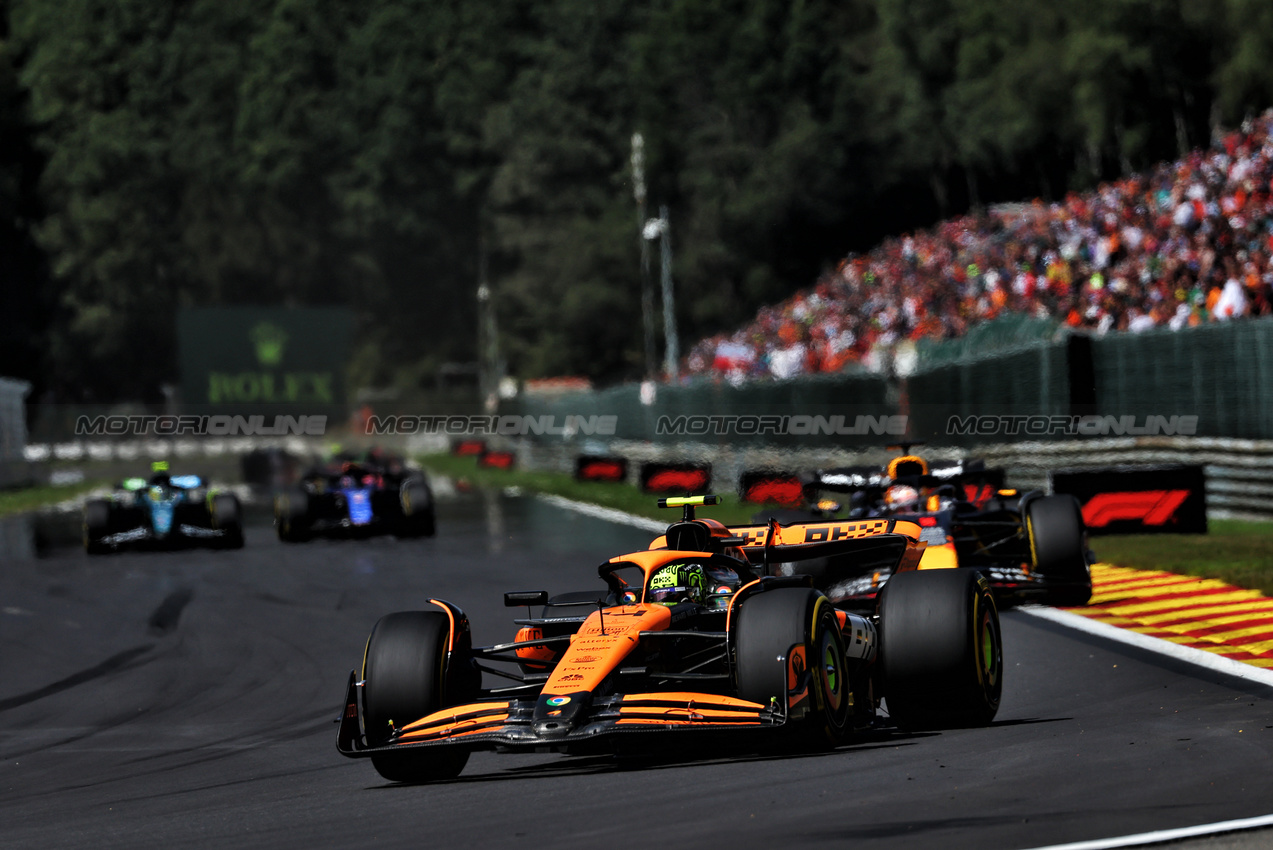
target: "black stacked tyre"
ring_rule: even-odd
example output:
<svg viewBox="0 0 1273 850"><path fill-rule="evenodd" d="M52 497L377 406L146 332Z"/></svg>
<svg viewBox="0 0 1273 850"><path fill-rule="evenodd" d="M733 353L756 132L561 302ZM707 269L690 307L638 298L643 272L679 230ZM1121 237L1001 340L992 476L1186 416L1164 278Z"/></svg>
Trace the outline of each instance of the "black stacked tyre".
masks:
<svg viewBox="0 0 1273 850"><path fill-rule="evenodd" d="M988 725L997 714L1002 690L1003 665L1001 632L997 611L988 583L973 569L951 569L901 572L891 577L880 596L880 677L886 707L893 722L905 730L952 728Z"/></svg>
<svg viewBox="0 0 1273 850"><path fill-rule="evenodd" d="M852 728L851 690L842 637L829 600L822 593L806 588L778 588L749 596L740 605L734 630L735 674L739 698L767 705L774 698L782 706L788 691L788 659L801 648L809 676L808 712L799 726L792 731L807 744L818 746L834 746L842 741Z"/></svg>
<svg viewBox="0 0 1273 850"><path fill-rule="evenodd" d="M1081 606L1089 601L1092 589L1090 573L1085 551L1084 526L1078 502L1070 495L1053 495L1032 500L1026 504L1025 520L1030 546L1033 570L1045 581L1048 591L1045 599L1048 604L1059 606Z"/></svg>
<svg viewBox="0 0 1273 850"><path fill-rule="evenodd" d="M365 732L370 745L379 746L387 741L394 730L448 705L460 704L472 698L478 681L471 671L463 668L467 646L457 646L452 663L448 666L450 620L444 612L396 612L381 618L374 627L368 642L363 671ZM469 757L468 749L454 747L425 747L392 752L376 753L371 756L374 767L381 776L391 781L419 783L453 778L461 772Z"/></svg>

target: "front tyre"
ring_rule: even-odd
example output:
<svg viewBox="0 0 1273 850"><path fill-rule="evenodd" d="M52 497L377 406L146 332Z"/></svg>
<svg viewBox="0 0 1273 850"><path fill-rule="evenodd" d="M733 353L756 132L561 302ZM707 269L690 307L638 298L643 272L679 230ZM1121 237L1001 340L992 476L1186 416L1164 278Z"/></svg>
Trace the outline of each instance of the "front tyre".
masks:
<svg viewBox="0 0 1273 850"><path fill-rule="evenodd" d="M775 698L780 706L787 702L789 718L806 744L831 748L842 741L851 729L852 700L843 640L830 601L819 592L804 588L778 588L748 596L739 607L734 633L736 678L739 698L767 705ZM796 678L795 687L789 688L791 675Z"/></svg>
<svg viewBox="0 0 1273 850"><path fill-rule="evenodd" d="M1002 690L1003 663L1000 624L993 596L986 580L971 569L899 572L890 578L880 596L880 668L884 699L893 722L904 730L953 728L989 725L998 711Z"/></svg>
<svg viewBox="0 0 1273 850"><path fill-rule="evenodd" d="M393 613L381 618L374 627L368 642L363 670L365 732L370 746L381 746L389 740L394 731L449 704L456 704L467 696L463 687L452 688L460 693L447 693L448 644L450 639L450 620L442 611ZM379 774L389 781L419 783L455 778L460 774L470 756L467 749L450 747L424 748L371 754L372 763ZM458 683L462 677L452 676Z"/></svg>

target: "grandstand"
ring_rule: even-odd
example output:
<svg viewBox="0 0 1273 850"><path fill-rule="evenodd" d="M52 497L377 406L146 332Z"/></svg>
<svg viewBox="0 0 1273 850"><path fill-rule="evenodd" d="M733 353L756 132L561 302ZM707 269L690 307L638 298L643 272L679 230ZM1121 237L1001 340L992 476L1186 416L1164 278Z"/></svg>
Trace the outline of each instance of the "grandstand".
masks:
<svg viewBox="0 0 1273 850"><path fill-rule="evenodd" d="M684 374L728 379L731 383L878 368L878 352L906 339L916 342L959 339L992 320L1013 316L1029 319L1032 331L1060 326L1100 336L1110 332L1189 327L1273 312L1273 110L1220 137L1208 149L1049 204L1040 200L1000 206L939 223L931 229L889 239L863 256L849 255L810 288L777 305L765 307L745 327L698 342L685 359Z"/></svg>

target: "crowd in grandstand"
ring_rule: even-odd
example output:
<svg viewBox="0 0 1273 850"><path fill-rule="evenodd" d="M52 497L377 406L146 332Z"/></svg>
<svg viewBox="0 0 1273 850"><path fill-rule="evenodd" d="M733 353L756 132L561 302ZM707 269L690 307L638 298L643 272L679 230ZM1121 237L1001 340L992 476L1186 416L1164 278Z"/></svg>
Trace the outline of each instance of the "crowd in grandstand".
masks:
<svg viewBox="0 0 1273 850"><path fill-rule="evenodd" d="M1011 313L1047 318L1092 333L1183 327L1273 313L1273 114L1272 110L1188 157L1050 204L1037 201L946 221L929 230L890 239L863 256L850 255L814 286L779 305L762 308L753 321L736 332L702 340L685 358L688 374L724 376L733 381L834 372L867 358L874 348L903 340L955 338L976 324Z"/></svg>

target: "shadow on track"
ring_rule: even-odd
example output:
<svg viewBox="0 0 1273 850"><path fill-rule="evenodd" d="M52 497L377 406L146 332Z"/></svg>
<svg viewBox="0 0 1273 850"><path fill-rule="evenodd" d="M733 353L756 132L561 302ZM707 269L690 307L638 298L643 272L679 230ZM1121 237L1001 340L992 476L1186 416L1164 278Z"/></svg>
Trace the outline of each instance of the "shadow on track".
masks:
<svg viewBox="0 0 1273 850"><path fill-rule="evenodd" d="M427 783L431 785L458 785L508 781L532 778L583 776L623 772L640 772L715 765L756 763L825 758L872 750L914 746L914 740L936 736L935 732L906 733L895 730L880 730L861 734L854 742L829 750L812 750L789 746L781 751L776 744L759 751L755 746L716 747L709 753L690 753L671 749L650 753L615 753L580 755L562 755L553 762L511 768L494 772L464 776L448 781ZM410 783L386 783L378 786L368 786L367 790L388 790L396 788L411 787Z"/></svg>

